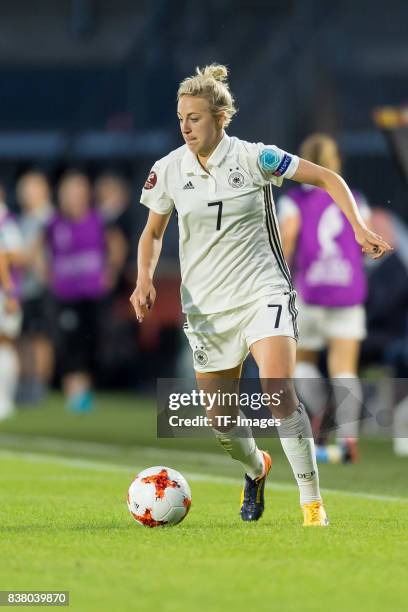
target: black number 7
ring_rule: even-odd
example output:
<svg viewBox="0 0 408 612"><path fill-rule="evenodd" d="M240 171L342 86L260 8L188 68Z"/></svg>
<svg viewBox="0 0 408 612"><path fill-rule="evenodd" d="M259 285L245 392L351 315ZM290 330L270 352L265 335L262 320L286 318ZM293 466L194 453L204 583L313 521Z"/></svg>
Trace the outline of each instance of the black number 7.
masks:
<svg viewBox="0 0 408 612"><path fill-rule="evenodd" d="M223 202L221 201L216 202L208 203L208 207L217 206L219 207L218 211L217 220L216 230L220 230L221 226L221 222L222 214Z"/></svg>
<svg viewBox="0 0 408 612"><path fill-rule="evenodd" d="M268 307L275 308L277 308L277 314L275 324L275 329L279 327L280 320L282 311L282 306L281 304L275 305L277 304L268 304Z"/></svg>

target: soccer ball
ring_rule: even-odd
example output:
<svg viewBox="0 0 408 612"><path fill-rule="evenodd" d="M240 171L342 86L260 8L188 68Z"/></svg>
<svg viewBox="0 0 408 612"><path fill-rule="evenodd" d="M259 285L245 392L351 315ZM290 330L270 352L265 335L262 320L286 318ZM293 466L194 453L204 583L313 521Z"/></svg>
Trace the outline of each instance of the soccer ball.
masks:
<svg viewBox="0 0 408 612"><path fill-rule="evenodd" d="M191 505L191 493L189 485L183 476L175 470L164 466L156 466L146 469L138 474L129 487L127 499L128 507L132 516L138 524L148 527L175 525L181 522L187 514Z"/></svg>

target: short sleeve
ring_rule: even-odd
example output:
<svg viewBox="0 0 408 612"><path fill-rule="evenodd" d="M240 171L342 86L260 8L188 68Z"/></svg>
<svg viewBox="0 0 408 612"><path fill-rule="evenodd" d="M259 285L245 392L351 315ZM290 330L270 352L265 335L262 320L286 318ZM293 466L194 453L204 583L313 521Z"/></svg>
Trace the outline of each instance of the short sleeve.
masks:
<svg viewBox="0 0 408 612"><path fill-rule="evenodd" d="M285 178L291 178L296 172L299 162L299 158L295 155L290 154L274 145L266 145L262 143L245 143L248 165L255 183L265 186L269 183L273 183L274 185L281 186Z"/></svg>
<svg viewBox="0 0 408 612"><path fill-rule="evenodd" d="M298 207L296 203L292 198L287 195L282 195L277 201L276 205L279 222L284 222L287 218L292 217L298 217L300 213Z"/></svg>
<svg viewBox="0 0 408 612"><path fill-rule="evenodd" d="M258 143L258 148L259 152L257 161L260 171L267 181L271 182L277 186L281 186L285 178L291 179L298 167L299 159L296 155L293 155L273 145L263 145L262 143Z"/></svg>
<svg viewBox="0 0 408 612"><path fill-rule="evenodd" d="M166 176L165 169L158 161L152 168L148 176L143 188L140 202L156 213L165 215L171 212L174 206L174 202L167 192L166 185Z"/></svg>

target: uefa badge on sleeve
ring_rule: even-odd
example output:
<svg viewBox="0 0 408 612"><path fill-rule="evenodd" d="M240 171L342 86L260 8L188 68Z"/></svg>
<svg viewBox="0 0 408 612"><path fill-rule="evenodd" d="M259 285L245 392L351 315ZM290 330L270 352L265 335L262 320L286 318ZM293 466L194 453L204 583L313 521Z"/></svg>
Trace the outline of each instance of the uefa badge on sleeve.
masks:
<svg viewBox="0 0 408 612"><path fill-rule="evenodd" d="M262 150L262 151L259 157L259 161L261 169L266 172L272 172L276 171L281 161L281 159L279 155L274 149L270 148L266 148Z"/></svg>

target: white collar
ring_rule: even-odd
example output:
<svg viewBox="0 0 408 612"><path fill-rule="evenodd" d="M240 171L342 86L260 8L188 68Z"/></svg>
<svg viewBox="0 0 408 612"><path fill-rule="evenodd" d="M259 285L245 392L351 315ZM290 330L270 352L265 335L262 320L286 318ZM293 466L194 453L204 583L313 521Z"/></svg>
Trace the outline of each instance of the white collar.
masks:
<svg viewBox="0 0 408 612"><path fill-rule="evenodd" d="M219 166L224 159L228 152L230 147L230 138L224 131L224 135L207 161L206 166L208 170L216 166ZM200 164L195 154L187 147L183 157L181 169L187 174L206 175L207 173Z"/></svg>

